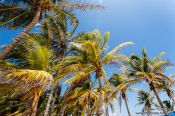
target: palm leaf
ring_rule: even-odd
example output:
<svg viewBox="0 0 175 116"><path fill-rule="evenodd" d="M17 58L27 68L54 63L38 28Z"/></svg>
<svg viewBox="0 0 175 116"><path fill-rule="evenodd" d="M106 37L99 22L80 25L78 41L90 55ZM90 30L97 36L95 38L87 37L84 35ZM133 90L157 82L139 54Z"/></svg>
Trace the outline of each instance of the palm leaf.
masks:
<svg viewBox="0 0 175 116"><path fill-rule="evenodd" d="M22 70L12 70L3 75L1 75L0 80L1 78L0 83L3 85L12 85L10 84L14 85L15 88L14 89L13 87L14 91L19 92L27 92L31 89L37 87L42 87L40 88L44 89L49 85L51 84L53 78L52 77L50 74L44 71L30 70L24 69Z"/></svg>

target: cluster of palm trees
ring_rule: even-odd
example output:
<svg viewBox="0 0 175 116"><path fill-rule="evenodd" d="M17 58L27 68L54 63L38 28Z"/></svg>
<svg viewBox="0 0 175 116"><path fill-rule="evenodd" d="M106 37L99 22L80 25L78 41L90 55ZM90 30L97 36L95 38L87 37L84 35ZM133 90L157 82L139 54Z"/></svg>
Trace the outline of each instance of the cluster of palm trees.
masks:
<svg viewBox="0 0 175 116"><path fill-rule="evenodd" d="M75 35L74 33L78 25L78 20L72 12L73 9L100 8L103 6L86 4L76 1L48 0L7 0L0 3L0 25L7 28L15 29L22 26L24 29L14 41L10 45L5 47L3 53L0 54L0 115L9 115L13 116L17 115L32 116L40 115L49 116L85 115L90 116L95 115L100 116L104 115L109 116L109 109L114 110L118 103L121 108L121 101L123 98L129 116L131 115L128 104L128 99L127 91L134 91L138 92L138 104L144 105L142 112L150 115L153 107L159 108L165 116L169 112L174 110L174 97L173 88L174 82L173 78L165 75L166 68L174 65L161 57L165 54L163 52L154 58L149 58L144 48L141 57L133 54L129 57L119 52L123 47L134 44L133 42L125 42L115 47L110 51L106 53L106 47L110 34L109 32L106 32L103 37L98 29L91 32L86 32ZM106 70L110 64L115 65L116 69L121 69L119 74L115 73L109 78ZM150 91L144 91L139 88L133 88L134 85L143 81L147 83ZM162 91L166 93L170 100L162 101L158 94ZM39 22L39 32L30 33L30 30ZM154 100L154 95L157 100Z"/></svg>

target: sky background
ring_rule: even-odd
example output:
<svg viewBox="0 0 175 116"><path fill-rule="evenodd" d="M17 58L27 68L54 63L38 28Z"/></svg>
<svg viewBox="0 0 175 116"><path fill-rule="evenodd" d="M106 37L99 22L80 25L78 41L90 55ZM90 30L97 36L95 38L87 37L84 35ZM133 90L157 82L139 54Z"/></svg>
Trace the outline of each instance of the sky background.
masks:
<svg viewBox="0 0 175 116"><path fill-rule="evenodd" d="M78 18L80 23L76 33L81 32L91 31L95 29L99 29L103 34L109 31L111 35L108 43L107 50L110 50L117 45L123 42L130 41L134 42L136 44L123 49L121 52L129 56L132 52L139 55L141 54L141 49L144 48L147 50L149 57L153 57L157 55L162 51L166 52L165 58L169 59L170 61L175 62L175 52L174 54L175 48L175 0L96 0L95 2L103 5L106 7L104 10L100 10L96 11L97 10L80 11L76 12ZM16 36L17 36L22 29L16 30L10 30L0 29L0 46L7 44ZM128 93L128 98L130 110L134 116L136 116L135 112L139 112L142 106L135 106L136 102L135 99L137 94ZM121 116L127 116L126 109L123 104ZM109 75L114 72L118 70L111 68L111 70L107 70ZM175 69L170 69L165 73L169 74L170 71L173 75L175 73ZM142 83L138 85L141 87L146 88L146 84ZM161 96L164 100L164 94L161 94ZM117 108L118 110L118 105Z"/></svg>

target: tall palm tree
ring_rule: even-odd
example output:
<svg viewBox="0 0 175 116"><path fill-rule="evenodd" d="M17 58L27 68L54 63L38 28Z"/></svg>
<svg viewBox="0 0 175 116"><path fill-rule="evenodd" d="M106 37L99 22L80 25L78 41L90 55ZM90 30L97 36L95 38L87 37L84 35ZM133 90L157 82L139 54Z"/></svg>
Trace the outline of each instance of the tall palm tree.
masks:
<svg viewBox="0 0 175 116"><path fill-rule="evenodd" d="M71 41L71 37L74 33L75 30L78 25L78 21L75 15L72 14L64 11L61 12L61 14L59 9L54 9L56 14L56 16L55 17L51 16L50 15L44 23L42 27L42 28L47 39L47 43L49 44L52 49L54 53L54 59L55 59L54 63L57 63L62 60L63 56L64 57L67 50L67 46L69 45L69 41ZM44 115L45 116L47 116L49 112L50 106L52 104L50 104L53 98L53 94L55 89L53 87L49 95L47 104L46 109ZM73 27L70 29L68 28L68 24L70 21L71 23L69 27ZM57 88L58 84L56 84L55 88Z"/></svg>
<svg viewBox="0 0 175 116"><path fill-rule="evenodd" d="M137 101L138 101L137 105L144 105L143 110L142 108L142 113L145 113L146 112L148 116L150 115L152 110L152 106L155 105L156 107L156 105L153 101L154 97L152 96L151 96L150 92L144 91L142 90L138 92L138 94Z"/></svg>
<svg viewBox="0 0 175 116"><path fill-rule="evenodd" d="M167 76L164 75L164 72L167 67L171 65L171 63L166 60L163 60L161 59L162 53L161 53L156 57L152 59L150 59L148 58L145 50L143 48L142 53L142 58L137 57L139 56L133 55L131 57L130 66L128 68L128 73L131 77L136 76L134 77L139 78L144 80L149 84L150 90L152 90L154 93L162 110L165 116L168 113L166 112L159 96L156 90L155 83L159 81L158 80L168 80Z"/></svg>
<svg viewBox="0 0 175 116"><path fill-rule="evenodd" d="M135 79L129 79L128 80L127 75L124 74L124 72L119 75L117 74L112 74L114 75L110 78L109 82L110 80L111 85L115 86L114 87L114 88L111 95L114 94L118 94L119 92L122 98L125 102L126 108L129 116L131 116L131 115L128 104L127 99L126 91L137 91L140 89L136 88L131 88L130 86L138 82L139 81L141 80Z"/></svg>
<svg viewBox="0 0 175 116"><path fill-rule="evenodd" d="M104 56L104 51L105 45L109 37L109 33L104 34L104 38L102 38L100 33L97 29L96 31L89 33L85 33L81 35L77 38L77 41L71 43L71 47L74 51L68 56L64 59L62 63L59 64L61 70L59 70L61 74L65 73L65 75L74 74L75 74L74 77L71 78L65 81L65 83L71 83L82 78L84 78L93 73L95 73L96 76L94 77L98 80L99 88L99 99L97 111L97 115L100 116L103 114L103 110L102 107L103 103L102 94L102 89L103 85L102 78L103 76L105 79L108 87L109 87L109 83L108 78L106 74L103 66L108 63L110 63L115 60L124 59L125 57L124 55L118 54L118 51L122 48L128 45L133 44L132 42L128 42L121 44L108 53ZM63 107L63 111L61 110L63 114L64 114L64 109Z"/></svg>
<svg viewBox="0 0 175 116"><path fill-rule="evenodd" d="M57 8L62 9L62 8L66 7L75 9L76 8L80 9L93 8L98 8L101 6L97 5L92 5L77 3L78 4L73 4L65 3L64 1L60 0L5 0L0 3L0 25L9 29L13 29L23 26L21 27L25 27L23 31L16 37L11 44L5 47L3 53L0 54L0 60L4 59L5 58L9 55L10 51L14 49L19 42L23 39L25 39L27 35L30 31L40 20L45 18L50 11L54 11L52 10L57 7ZM61 9L60 12L64 14Z"/></svg>

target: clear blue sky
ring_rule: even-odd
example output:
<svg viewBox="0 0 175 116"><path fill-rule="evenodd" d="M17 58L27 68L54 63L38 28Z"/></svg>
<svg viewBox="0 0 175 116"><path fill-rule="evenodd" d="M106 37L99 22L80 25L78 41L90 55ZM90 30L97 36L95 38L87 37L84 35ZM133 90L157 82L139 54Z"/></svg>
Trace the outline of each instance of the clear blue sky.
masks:
<svg viewBox="0 0 175 116"><path fill-rule="evenodd" d="M140 54L142 48L145 48L151 57L155 56L162 51L166 52L165 58L169 59L173 62L175 62L175 0L99 0L95 0L98 2L103 4L107 9L100 11L91 10L87 11L82 11L76 12L80 21L78 29L76 32L80 32L91 31L94 29L100 29L102 33L109 31L111 35L108 46L109 51L115 46L123 42L127 41L131 41L136 44L125 49L121 52L129 55L132 53ZM20 30L10 31L5 30L1 29L0 32L0 45L7 44L20 32ZM136 96L135 94L128 93L129 100L129 106L133 115L134 116L136 111L139 111L139 106L135 108L136 101L134 100ZM121 116L127 116L126 111L124 106ZM175 69L170 69L167 73L172 72L170 73L175 73ZM117 69L112 69L112 71L108 70L108 74L110 74ZM139 84L144 88L147 86L144 84Z"/></svg>

